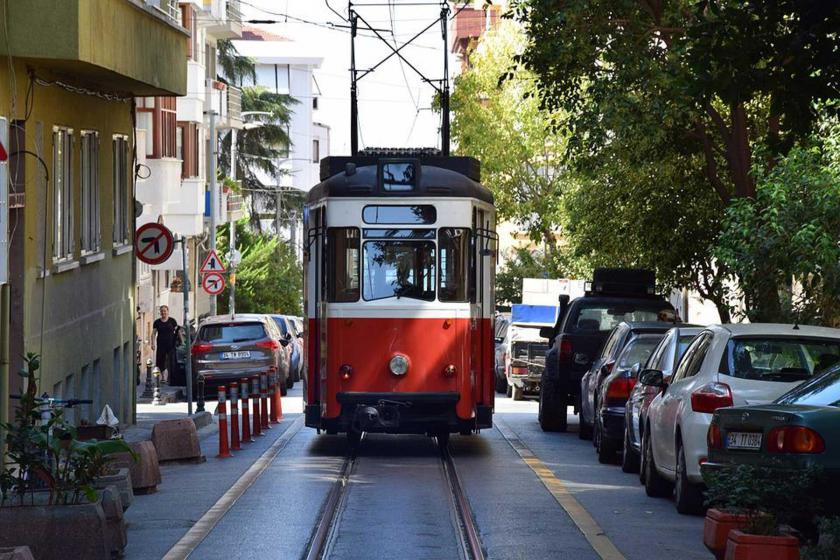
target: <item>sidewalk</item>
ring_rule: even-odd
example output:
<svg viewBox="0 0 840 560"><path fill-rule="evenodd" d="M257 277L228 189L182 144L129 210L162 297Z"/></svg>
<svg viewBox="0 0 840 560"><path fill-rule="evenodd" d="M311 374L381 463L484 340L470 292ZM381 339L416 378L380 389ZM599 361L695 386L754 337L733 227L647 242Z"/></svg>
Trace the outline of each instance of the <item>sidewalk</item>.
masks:
<svg viewBox="0 0 840 560"><path fill-rule="evenodd" d="M208 460L199 464L164 464L160 466L162 479L157 492L149 495L135 495L134 502L125 515L128 531L128 544L125 550L124 559L140 559L161 558L285 431L302 411L301 391L298 385L282 401L284 415L282 421L253 443L246 445L230 459L218 459L218 425L214 414L209 424L198 430L202 453ZM187 417L187 403L174 403L161 406L137 404L137 424L123 431L128 442L149 439L152 427L157 421ZM207 401L206 408L210 414L216 411L216 401Z"/></svg>

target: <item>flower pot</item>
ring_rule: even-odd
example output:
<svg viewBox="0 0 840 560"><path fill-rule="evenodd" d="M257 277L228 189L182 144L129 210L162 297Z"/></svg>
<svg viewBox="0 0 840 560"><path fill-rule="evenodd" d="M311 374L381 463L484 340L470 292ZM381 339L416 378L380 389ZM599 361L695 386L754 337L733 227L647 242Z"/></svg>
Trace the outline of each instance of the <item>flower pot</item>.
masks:
<svg viewBox="0 0 840 560"><path fill-rule="evenodd" d="M719 560L723 559L726 552L728 535L731 530L741 528L747 523L749 516L745 514L737 514L729 513L713 508L708 510L706 516L704 524L704 544L714 555Z"/></svg>
<svg viewBox="0 0 840 560"><path fill-rule="evenodd" d="M19 546L28 546L34 557L40 560L65 560L69 558L83 558L87 560L110 560L111 556L108 544L108 532L105 515L100 501L75 505L45 505L48 495L35 493L35 505L12 506L0 508L0 547ZM28 497L26 503L30 503Z"/></svg>
<svg viewBox="0 0 840 560"><path fill-rule="evenodd" d="M727 542L725 560L800 560L799 544L798 538L788 535L774 536L746 534L736 528L729 533Z"/></svg>

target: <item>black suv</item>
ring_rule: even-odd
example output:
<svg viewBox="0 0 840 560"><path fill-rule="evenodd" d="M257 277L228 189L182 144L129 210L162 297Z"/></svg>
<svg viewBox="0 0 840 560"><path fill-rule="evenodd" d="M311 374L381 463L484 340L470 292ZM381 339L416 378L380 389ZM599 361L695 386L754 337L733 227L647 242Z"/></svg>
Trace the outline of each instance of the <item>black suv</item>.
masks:
<svg viewBox="0 0 840 560"><path fill-rule="evenodd" d="M633 269L603 269L595 269L592 282L587 285L585 295L572 301L565 295L560 297L560 312L555 326L542 329L540 334L549 339L550 350L546 353L546 366L541 381L539 408L539 422L543 431L565 431L567 426L567 406L573 403L576 415L581 409L580 391L582 378L592 365L611 330L621 322L657 321L663 312L671 318L675 315L673 306L665 299L655 294L655 276L652 271Z"/></svg>

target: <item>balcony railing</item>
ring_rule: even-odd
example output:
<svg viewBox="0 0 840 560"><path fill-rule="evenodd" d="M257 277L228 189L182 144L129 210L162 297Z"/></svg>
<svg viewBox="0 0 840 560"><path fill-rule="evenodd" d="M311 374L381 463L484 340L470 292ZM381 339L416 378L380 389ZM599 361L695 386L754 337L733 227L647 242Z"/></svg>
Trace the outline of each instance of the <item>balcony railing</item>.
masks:
<svg viewBox="0 0 840 560"><path fill-rule="evenodd" d="M227 85L227 115L229 119L241 122L242 121L241 100L241 89L231 85Z"/></svg>
<svg viewBox="0 0 840 560"><path fill-rule="evenodd" d="M181 25L181 10L179 9L178 0L145 0L146 4L163 13L163 15L175 23Z"/></svg>
<svg viewBox="0 0 840 560"><path fill-rule="evenodd" d="M230 21L240 23L242 22L242 15L240 1L238 0L227 0L226 8L227 20Z"/></svg>

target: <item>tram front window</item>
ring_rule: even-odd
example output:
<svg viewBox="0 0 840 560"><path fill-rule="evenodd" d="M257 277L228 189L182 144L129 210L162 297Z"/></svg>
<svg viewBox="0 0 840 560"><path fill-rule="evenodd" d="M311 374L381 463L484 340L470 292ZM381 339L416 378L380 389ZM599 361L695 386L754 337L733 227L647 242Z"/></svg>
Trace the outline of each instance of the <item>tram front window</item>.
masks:
<svg viewBox="0 0 840 560"><path fill-rule="evenodd" d="M378 241L366 241L364 245L364 299L369 301L390 298L409 298L430 301L435 300L436 266L435 244L430 242Z"/></svg>

